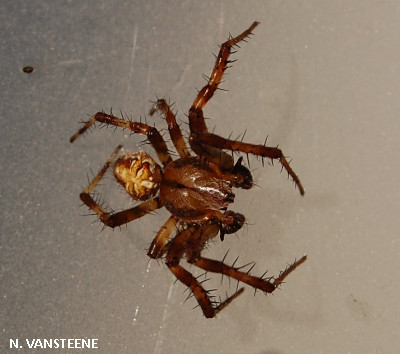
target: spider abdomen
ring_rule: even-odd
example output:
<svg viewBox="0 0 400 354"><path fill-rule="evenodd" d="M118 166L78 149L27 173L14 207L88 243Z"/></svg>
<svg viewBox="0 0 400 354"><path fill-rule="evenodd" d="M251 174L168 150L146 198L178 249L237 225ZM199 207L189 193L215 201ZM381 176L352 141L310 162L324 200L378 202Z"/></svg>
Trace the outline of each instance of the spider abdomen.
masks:
<svg viewBox="0 0 400 354"><path fill-rule="evenodd" d="M115 162L113 170L115 176L117 180L126 190L134 200L146 200L154 196L158 191L162 176L161 169L151 156L143 152L139 152L135 153L128 153L122 156Z"/></svg>
<svg viewBox="0 0 400 354"><path fill-rule="evenodd" d="M234 194L232 191L232 183L228 178L224 178L225 175L218 166L210 162L202 160L198 157L186 157L174 161L166 166L164 170L164 174L160 189L160 198L164 206L173 214L184 220L192 221L201 220L211 210L219 210L226 209L228 205L234 201Z"/></svg>

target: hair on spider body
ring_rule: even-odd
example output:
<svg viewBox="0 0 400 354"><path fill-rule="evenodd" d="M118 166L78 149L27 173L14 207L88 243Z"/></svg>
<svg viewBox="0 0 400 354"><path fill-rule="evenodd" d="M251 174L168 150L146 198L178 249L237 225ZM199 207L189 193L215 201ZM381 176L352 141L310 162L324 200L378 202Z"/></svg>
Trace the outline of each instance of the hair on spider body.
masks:
<svg viewBox="0 0 400 354"><path fill-rule="evenodd" d="M179 157L174 160L163 136L157 128L144 122L124 119L102 112L95 113L69 140L73 143L78 137L98 124L126 129L132 133L146 136L146 143L150 144L156 152L160 165L148 154L143 152L126 153L117 158L122 146L118 146L108 159L103 167L80 194L80 199L90 210L96 214L104 225L114 228L128 223L165 206L171 215L158 232L152 242L147 253L151 259L164 259L166 264L176 278L189 288L207 318L212 318L243 292L243 288L237 288L236 292L224 300L216 301L200 280L194 276L180 264L182 258L206 272L218 273L246 284L265 293L272 293L293 270L306 260L304 256L290 265L276 278L255 277L241 267L224 263L224 259L219 261L203 257L202 252L208 241L213 239L219 234L222 241L226 234L231 234L240 230L245 223L245 216L229 209L235 198L234 188L249 189L253 186L253 178L249 169L242 164L243 156L234 161L233 152L251 154L262 159L278 160L293 180L303 196L304 190L299 179L279 148L266 146L266 141L261 145L243 142L244 134L240 140L232 140L209 132L203 112L204 107L218 89L225 71L233 61L228 59L234 48L252 34L259 23L255 22L237 37L230 36L228 40L221 44L212 73L207 79L207 84L199 91L189 110L188 117L190 134L188 140L190 151L177 123L175 114L165 99L157 99L150 111L150 115L158 111L164 116L172 143ZM115 212L110 211L94 195L95 188L111 165L115 177L133 200L141 201L138 205L126 210Z"/></svg>

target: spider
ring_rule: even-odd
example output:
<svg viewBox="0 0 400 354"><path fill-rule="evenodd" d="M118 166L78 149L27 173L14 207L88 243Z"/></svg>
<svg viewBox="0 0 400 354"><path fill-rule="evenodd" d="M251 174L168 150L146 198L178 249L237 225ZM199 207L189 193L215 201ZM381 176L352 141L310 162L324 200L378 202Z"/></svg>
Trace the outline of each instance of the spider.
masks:
<svg viewBox="0 0 400 354"><path fill-rule="evenodd" d="M128 129L133 133L146 135L148 141L156 152L162 167L149 155L144 152L127 153L116 158L122 146L117 147L102 168L80 195L82 202L97 215L103 224L112 228L128 223L164 206L171 214L153 240L147 253L150 258L155 259L165 258L165 263L176 278L189 288L207 318L212 318L242 293L244 288L237 289L235 293L222 301L216 301L209 291L205 290L201 282L179 263L184 256L188 262L208 272L220 273L266 293L272 293L292 271L306 260L306 255L291 264L275 278L256 277L239 267L203 257L202 251L208 241L219 235L222 242L225 235L234 233L241 229L245 221L245 216L228 209L235 197L233 188L250 189L253 184L252 176L248 168L243 165L243 155L234 162L233 151L278 161L291 177L303 196L304 190L300 181L280 149L264 145L258 145L227 139L209 132L203 114L203 108L217 90L225 71L231 62L228 58L234 48L247 39L260 22L255 22L237 37L230 37L221 45L215 65L206 85L199 91L188 113L190 133L188 141L193 154L189 151L174 113L165 99L158 99L150 111L151 115L158 111L165 117L172 142L180 157L173 161L162 135L156 128L140 122L127 120L102 112L95 113L70 139L71 144L86 131L97 123ZM118 212L109 212L93 196L94 189L112 164L114 176L130 196L141 203L129 209Z"/></svg>

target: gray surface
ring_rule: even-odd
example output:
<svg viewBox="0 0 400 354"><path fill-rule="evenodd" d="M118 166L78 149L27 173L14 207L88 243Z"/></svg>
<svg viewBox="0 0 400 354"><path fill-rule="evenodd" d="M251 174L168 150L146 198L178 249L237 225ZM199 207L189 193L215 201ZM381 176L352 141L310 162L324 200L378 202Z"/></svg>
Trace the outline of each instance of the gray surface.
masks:
<svg viewBox="0 0 400 354"><path fill-rule="evenodd" d="M179 352L206 353L393 353L398 350L399 308L399 183L400 46L398 41L400 14L397 1L253 1L250 6L241 1L202 2L120 1L4 1L0 2L1 54L1 137L0 352L8 352L9 338L99 338L100 348L96 353L166 353ZM258 187L248 192L238 192L234 208L247 214L249 225L226 242L212 244L206 255L219 258L230 248L230 262L239 255L242 263L257 261L255 272L275 274L289 262L307 252L309 260L291 275L278 293L266 297L249 289L215 319L205 320L192 298L184 304L184 288L161 263L148 262L145 249L168 215L165 210L117 230L101 229L80 205L78 195L91 168L95 172L119 142L132 150L142 140L111 129L97 130L70 146L68 138L80 127L75 123L101 109L121 111L136 119L146 114L155 95L175 101L182 121L196 91L204 82L200 74L209 74L219 45L229 33L237 34L256 19L262 23L249 43L243 45L223 87L230 92L219 92L205 110L217 133L238 135L247 129L246 140L262 143L267 133L271 145L279 144L293 159L292 166L301 177L307 193L302 199L277 165L272 167L250 160ZM115 209L130 206L130 201L109 177L100 191ZM32 65L36 69L30 76L21 72L23 65ZM235 290L224 282L222 293Z"/></svg>

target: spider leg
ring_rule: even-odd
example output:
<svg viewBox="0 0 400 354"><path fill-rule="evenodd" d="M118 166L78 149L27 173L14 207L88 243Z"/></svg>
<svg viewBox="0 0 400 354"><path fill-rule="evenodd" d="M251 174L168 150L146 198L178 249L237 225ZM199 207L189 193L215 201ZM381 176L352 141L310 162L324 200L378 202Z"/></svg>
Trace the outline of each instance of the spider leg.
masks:
<svg viewBox="0 0 400 354"><path fill-rule="evenodd" d="M206 85L200 90L189 111L189 123L191 134L202 133L207 133L208 131L203 113L203 109L206 104L213 96L218 87L221 82L224 72L228 67L230 62L228 59L233 47L238 46L238 42L245 41L259 23L260 22L254 22L248 29L236 37L230 38L220 46L220 50L218 55L212 72ZM222 169L226 171L230 170L233 166L233 158L229 155L219 149L214 148L210 146L201 148L197 145L189 141L192 149L196 154L200 156L204 154L215 162L219 164Z"/></svg>
<svg viewBox="0 0 400 354"><path fill-rule="evenodd" d="M219 273L230 277L247 284L251 286L256 289L259 289L267 293L272 293L283 281L291 272L306 260L306 256L303 256L300 260L296 261L288 267L274 280L264 279L261 277L256 277L251 275L247 272L243 272L239 270L241 268L237 268L224 264L223 262L201 257L192 261L189 260L189 262L209 272Z"/></svg>
<svg viewBox="0 0 400 354"><path fill-rule="evenodd" d="M189 111L189 123L191 132L208 132L203 115L203 109L207 102L211 99L221 82L225 70L227 69L229 62L228 58L231 53L233 47L237 46L239 42L244 41L252 32L259 22L254 22L248 29L236 37L228 39L227 41L221 44L219 53L217 57L215 65L206 85L200 90Z"/></svg>
<svg viewBox="0 0 400 354"><path fill-rule="evenodd" d="M200 282L190 273L181 266L177 264L168 263L167 265L176 278L180 280L184 284L189 287L196 299L203 312L204 316L207 318L212 318L243 292L245 290L242 288L240 289L231 296L217 306L213 307L213 303L210 299L209 293L202 287Z"/></svg>
<svg viewBox="0 0 400 354"><path fill-rule="evenodd" d="M132 208L115 213L110 213L105 210L103 206L94 199L91 194L96 186L103 177L118 153L122 146L120 144L114 151L103 167L80 195L82 202L99 216L100 221L105 225L113 228L127 223L133 220L141 217L157 209L162 207L162 204L158 197L150 199Z"/></svg>
<svg viewBox="0 0 400 354"><path fill-rule="evenodd" d="M168 148L164 140L161 135L156 128L143 123L131 121L123 119L116 117L111 114L107 114L103 112L98 112L90 118L90 120L85 123L81 129L70 138L70 143L74 142L77 138L90 128L97 122L107 125L111 125L125 129L129 129L134 133L146 135L149 141L155 150L157 154L159 159L163 165L170 163L172 159L168 151Z"/></svg>
<svg viewBox="0 0 400 354"><path fill-rule="evenodd" d="M305 254L303 257L289 265L287 267L284 271L282 271L278 277L274 279L273 283L275 286L279 286L288 275L296 268L304 262L306 261L307 257Z"/></svg>
<svg viewBox="0 0 400 354"><path fill-rule="evenodd" d="M191 134L189 141L194 151L199 150L203 151L204 147L208 147L210 146L215 148L242 152L247 154L251 154L263 157L263 158L278 159L283 167L291 177L299 189L301 195L304 195L305 191L298 177L291 167L280 149L275 147L270 147L263 145L250 144L239 141L230 140L211 133L201 133L197 134ZM194 145L197 148L193 148Z"/></svg>
<svg viewBox="0 0 400 354"><path fill-rule="evenodd" d="M182 157L187 157L191 156L189 152L185 142L180 128L176 121L176 117L168 103L163 99L158 99L154 107L150 111L150 115L154 114L155 111L158 110L163 113L166 119L170 136L175 147L181 158Z"/></svg>
<svg viewBox="0 0 400 354"><path fill-rule="evenodd" d="M208 318L212 318L243 292L243 288L240 289L224 301L215 306L215 303L207 290L204 289L200 281L179 264L185 253L187 254L188 259L196 258L196 256L201 250L203 248L206 241L216 236L219 230L217 225L213 224L207 224L207 225L200 227L193 225L179 233L168 245L168 249L166 259L166 263L168 267L175 276L179 280L191 290L204 314ZM191 253L187 253L189 249Z"/></svg>
<svg viewBox="0 0 400 354"><path fill-rule="evenodd" d="M178 226L179 220L176 216L172 215L163 226L157 234L153 240L148 251L147 255L151 258L155 259L160 258L165 254L166 250L165 244L166 245L169 238L173 231L175 231Z"/></svg>

